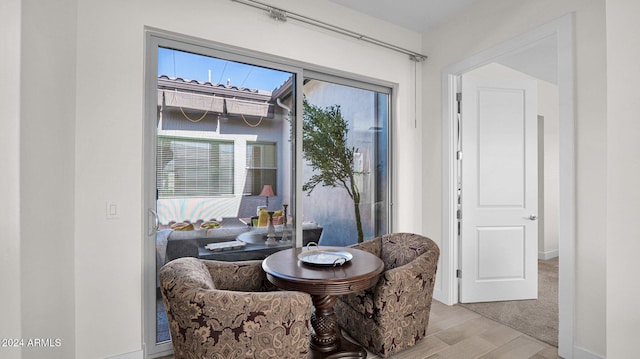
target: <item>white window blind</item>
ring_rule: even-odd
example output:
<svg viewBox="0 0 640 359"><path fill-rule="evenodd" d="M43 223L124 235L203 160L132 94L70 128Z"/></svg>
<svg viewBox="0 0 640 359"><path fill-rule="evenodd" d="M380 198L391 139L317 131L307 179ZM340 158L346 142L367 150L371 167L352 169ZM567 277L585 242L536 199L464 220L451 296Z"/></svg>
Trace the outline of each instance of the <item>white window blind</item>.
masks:
<svg viewBox="0 0 640 359"><path fill-rule="evenodd" d="M245 194L256 195L260 194L264 185L272 185L275 194L277 195L277 170L276 143L256 143L247 143L247 156L246 160L247 174L247 179L245 185Z"/></svg>
<svg viewBox="0 0 640 359"><path fill-rule="evenodd" d="M233 194L234 162L234 145L232 141L222 141L195 139L165 136L159 136L158 140L156 178L157 178L158 198L205 197Z"/></svg>

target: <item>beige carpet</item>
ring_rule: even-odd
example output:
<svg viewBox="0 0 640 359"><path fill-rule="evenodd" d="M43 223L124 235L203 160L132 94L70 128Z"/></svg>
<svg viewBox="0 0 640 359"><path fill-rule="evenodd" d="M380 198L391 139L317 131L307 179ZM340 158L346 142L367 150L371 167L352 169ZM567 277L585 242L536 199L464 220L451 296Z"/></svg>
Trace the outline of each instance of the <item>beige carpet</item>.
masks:
<svg viewBox="0 0 640 359"><path fill-rule="evenodd" d="M544 261L539 259L538 294L538 300L531 300L511 301L484 303L462 304L464 307L519 331L556 347L558 346L558 257Z"/></svg>

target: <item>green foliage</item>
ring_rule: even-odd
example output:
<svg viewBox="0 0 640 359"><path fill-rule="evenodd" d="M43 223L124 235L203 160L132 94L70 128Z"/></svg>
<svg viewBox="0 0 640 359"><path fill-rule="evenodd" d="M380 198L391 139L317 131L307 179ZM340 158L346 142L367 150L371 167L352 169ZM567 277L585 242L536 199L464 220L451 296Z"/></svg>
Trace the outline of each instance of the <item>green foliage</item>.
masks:
<svg viewBox="0 0 640 359"><path fill-rule="evenodd" d="M356 149L347 147L348 123L341 114L340 106L335 105L323 109L308 102L306 97L303 101L303 155L314 171L313 175L303 186L303 190L309 195L317 185L344 188L354 203L354 208L358 233L358 241L362 243L363 233L359 208L360 194L354 179L353 160Z"/></svg>

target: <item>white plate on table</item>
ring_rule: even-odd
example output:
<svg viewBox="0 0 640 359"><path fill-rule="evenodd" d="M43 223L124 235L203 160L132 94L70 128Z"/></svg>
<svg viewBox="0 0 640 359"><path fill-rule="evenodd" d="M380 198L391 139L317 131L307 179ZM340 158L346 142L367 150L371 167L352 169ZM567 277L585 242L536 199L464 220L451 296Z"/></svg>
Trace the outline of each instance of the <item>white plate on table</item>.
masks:
<svg viewBox="0 0 640 359"><path fill-rule="evenodd" d="M327 266L342 265L351 260L353 256L350 252L342 250L332 249L315 249L302 252L298 255L298 259L302 262L307 264Z"/></svg>

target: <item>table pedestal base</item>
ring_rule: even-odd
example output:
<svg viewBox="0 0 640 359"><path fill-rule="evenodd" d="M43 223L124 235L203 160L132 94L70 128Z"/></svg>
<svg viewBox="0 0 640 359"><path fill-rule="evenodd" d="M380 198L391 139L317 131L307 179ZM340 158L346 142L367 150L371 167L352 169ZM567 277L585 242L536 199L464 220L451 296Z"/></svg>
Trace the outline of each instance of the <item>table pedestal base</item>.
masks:
<svg viewBox="0 0 640 359"><path fill-rule="evenodd" d="M340 329L337 324L336 318L333 307L336 301L336 296L312 296L315 311L312 315L311 320L311 324L313 328L313 332L311 336L311 353L310 358L316 359L317 358L366 358L367 354L363 347L348 340L341 335Z"/></svg>

